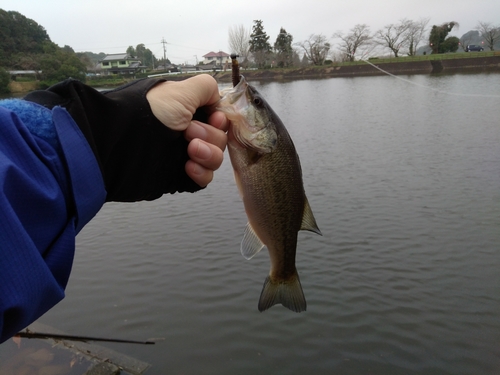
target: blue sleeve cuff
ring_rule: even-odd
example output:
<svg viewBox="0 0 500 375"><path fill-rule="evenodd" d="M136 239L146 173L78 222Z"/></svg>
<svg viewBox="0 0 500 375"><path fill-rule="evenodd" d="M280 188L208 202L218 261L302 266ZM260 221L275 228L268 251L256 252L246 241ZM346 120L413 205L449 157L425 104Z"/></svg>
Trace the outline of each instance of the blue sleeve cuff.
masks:
<svg viewBox="0 0 500 375"><path fill-rule="evenodd" d="M17 99L0 100L0 106L1 106L17 114L17 116L24 124L31 134L38 136L47 142L58 151L60 151L59 143L56 132L51 112L46 108L35 103Z"/></svg>

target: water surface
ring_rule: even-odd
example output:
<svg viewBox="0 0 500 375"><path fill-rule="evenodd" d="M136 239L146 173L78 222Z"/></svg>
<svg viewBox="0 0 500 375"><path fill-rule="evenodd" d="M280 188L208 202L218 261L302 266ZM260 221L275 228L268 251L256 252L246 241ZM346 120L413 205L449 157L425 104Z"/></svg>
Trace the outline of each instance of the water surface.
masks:
<svg viewBox="0 0 500 375"><path fill-rule="evenodd" d="M256 306L270 263L264 251L248 262L238 253L246 218L234 183L228 156L212 185L200 193L168 195L156 201L133 204L108 203L77 238L77 255L65 300L44 316L41 321L70 333L136 339L163 337L167 340L154 346L108 345L112 348L153 364L148 374L439 374L500 374L500 84L500 74L401 77L412 83L389 77L344 78L265 83L256 85L285 123L301 157L306 192L323 237L305 231L299 234L297 265L308 304L308 312L296 314L278 305L261 314Z"/></svg>

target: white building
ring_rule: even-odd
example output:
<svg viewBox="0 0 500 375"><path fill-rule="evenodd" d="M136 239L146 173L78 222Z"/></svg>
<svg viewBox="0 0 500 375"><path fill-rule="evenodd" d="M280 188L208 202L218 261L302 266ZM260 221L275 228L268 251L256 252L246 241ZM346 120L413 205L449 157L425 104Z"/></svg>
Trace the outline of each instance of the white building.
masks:
<svg viewBox="0 0 500 375"><path fill-rule="evenodd" d="M215 61L215 65L222 67L226 64L231 64L231 60L230 55L222 51L216 52L212 52L212 51L202 56L204 57L203 64L213 64Z"/></svg>

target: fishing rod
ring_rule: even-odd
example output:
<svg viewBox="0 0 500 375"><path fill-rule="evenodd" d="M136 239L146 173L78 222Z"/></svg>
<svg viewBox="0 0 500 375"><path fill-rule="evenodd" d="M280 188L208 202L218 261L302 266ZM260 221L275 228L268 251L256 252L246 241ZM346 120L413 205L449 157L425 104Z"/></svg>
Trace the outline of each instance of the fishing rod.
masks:
<svg viewBox="0 0 500 375"><path fill-rule="evenodd" d="M78 336L61 334L45 333L35 332L27 330L16 333L13 337L18 337L32 339L32 338L45 339L53 339L64 340L79 341L84 342L91 341L123 343L140 344L147 345L151 345L155 344L155 340L159 339L151 339L144 341L127 340L119 339L102 338L85 336Z"/></svg>

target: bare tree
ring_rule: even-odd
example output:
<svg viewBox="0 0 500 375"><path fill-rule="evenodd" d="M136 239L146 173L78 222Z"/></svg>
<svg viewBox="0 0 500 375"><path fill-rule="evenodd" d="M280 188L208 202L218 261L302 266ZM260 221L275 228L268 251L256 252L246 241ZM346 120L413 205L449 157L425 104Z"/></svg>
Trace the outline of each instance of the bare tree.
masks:
<svg viewBox="0 0 500 375"><path fill-rule="evenodd" d="M488 22L483 22L479 21L476 27L484 40L491 51L494 51L494 46L496 42L500 40L500 26L495 26Z"/></svg>
<svg viewBox="0 0 500 375"><path fill-rule="evenodd" d="M418 21L408 21L408 28L406 32L406 39L408 51L408 56L415 56L417 51L418 45L424 40L426 32L427 26L431 18L423 18Z"/></svg>
<svg viewBox="0 0 500 375"><path fill-rule="evenodd" d="M308 40L296 43L297 45L303 49L305 54L306 58L315 65L323 65L324 62L330 50L331 46L327 39L324 35L320 34L311 34Z"/></svg>
<svg viewBox="0 0 500 375"><path fill-rule="evenodd" d="M236 54L240 56L242 61L244 62L248 60L249 54L250 29L245 28L243 25L235 25L229 27L229 41L228 41L230 52Z"/></svg>
<svg viewBox="0 0 500 375"><path fill-rule="evenodd" d="M406 48L408 44L408 30L411 24L411 21L404 19L397 24L391 24L387 25L382 29L378 30L374 35L374 41L375 43L391 50L395 57L398 57L400 50Z"/></svg>
<svg viewBox="0 0 500 375"><path fill-rule="evenodd" d="M345 35L340 31L333 34L333 38L338 38L342 41L339 44L339 49L344 56L346 61L355 61L355 56L358 51L363 45L367 45L371 40L372 38L370 35L370 28L365 24L357 24L351 29L349 33Z"/></svg>

